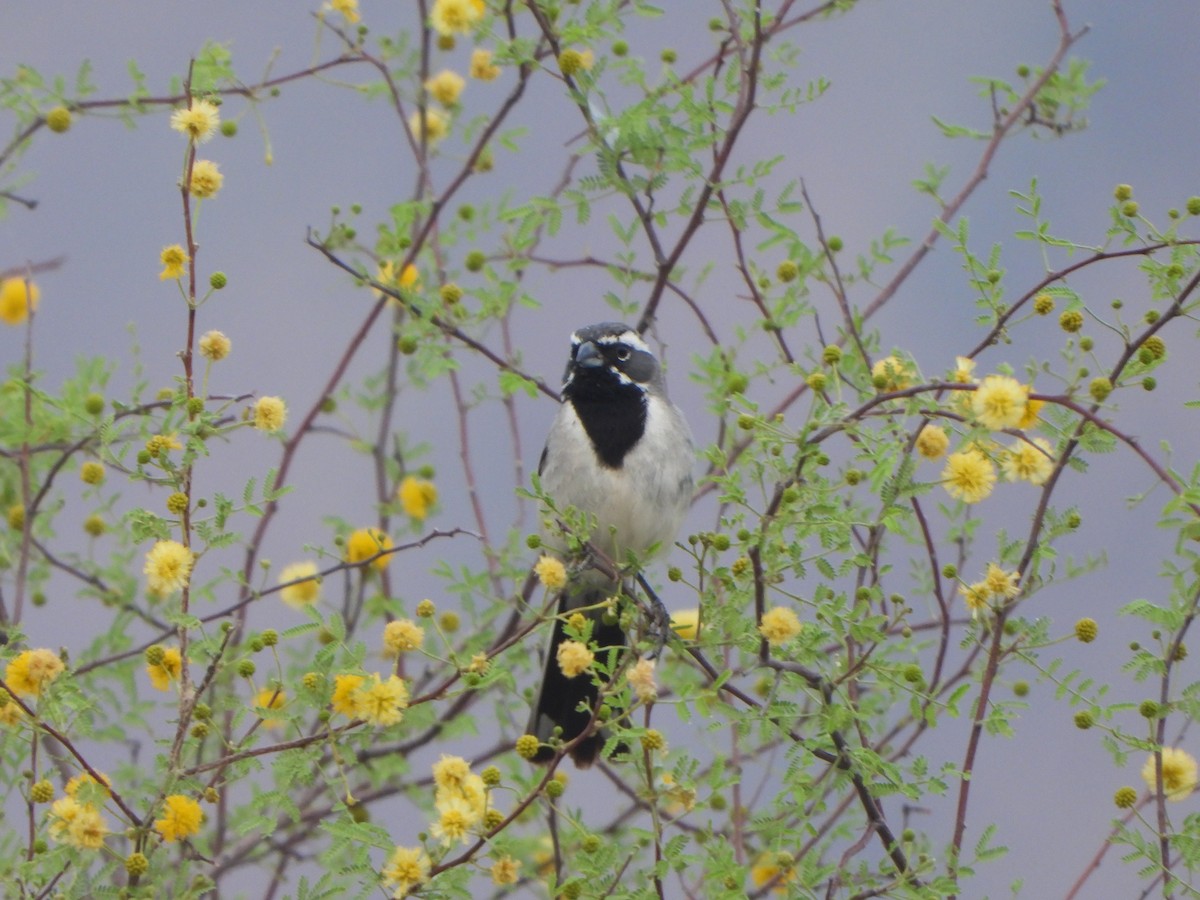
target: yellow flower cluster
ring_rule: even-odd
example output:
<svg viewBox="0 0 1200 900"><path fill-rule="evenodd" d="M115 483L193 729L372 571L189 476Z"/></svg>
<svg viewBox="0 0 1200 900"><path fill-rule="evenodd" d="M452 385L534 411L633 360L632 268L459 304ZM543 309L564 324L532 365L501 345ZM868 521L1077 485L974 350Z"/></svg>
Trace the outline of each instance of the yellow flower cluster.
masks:
<svg viewBox="0 0 1200 900"><path fill-rule="evenodd" d="M315 562L304 561L289 565L283 568L279 576L279 583L288 585L280 590L280 598L286 604L296 609L302 609L316 604L320 598L321 584L316 577L319 568Z"/></svg>
<svg viewBox="0 0 1200 900"><path fill-rule="evenodd" d="M759 627L759 632L768 642L772 646L778 646L787 642L801 632L802 625L796 613L791 608L776 606L764 612Z"/></svg>
<svg viewBox="0 0 1200 900"><path fill-rule="evenodd" d="M559 644L556 655L556 660L565 678L573 678L587 671L594 661L594 654L584 643L574 640L565 640Z"/></svg>
<svg viewBox="0 0 1200 900"><path fill-rule="evenodd" d="M1181 748L1163 747L1161 751L1162 790L1167 800L1180 801L1189 797L1197 785L1198 775L1197 760ZM1152 753L1144 764L1141 775L1152 793L1157 793L1158 787L1155 757Z"/></svg>
<svg viewBox="0 0 1200 900"><path fill-rule="evenodd" d="M967 585L960 585L959 591L973 617L993 600L1004 601L1015 598L1019 593L1020 574L1016 572L1008 572L995 563L988 563L983 580Z"/></svg>
<svg viewBox="0 0 1200 900"><path fill-rule="evenodd" d="M700 622L700 610L696 608L671 613L671 629L683 640L695 640L698 634Z"/></svg>
<svg viewBox="0 0 1200 900"><path fill-rule="evenodd" d="M147 555L143 571L147 578L147 586L152 593L162 596L168 595L182 589L188 584L194 561L191 551L175 540L162 540L157 542Z"/></svg>
<svg viewBox="0 0 1200 900"><path fill-rule="evenodd" d="M909 368L905 362L895 356L889 356L877 361L872 368L872 383L879 390L888 392L902 390L910 386L912 382Z"/></svg>
<svg viewBox="0 0 1200 900"><path fill-rule="evenodd" d="M428 881L432 861L422 848L397 846L381 871L384 885L395 890L392 896L396 898L405 897L416 888Z"/></svg>
<svg viewBox="0 0 1200 900"><path fill-rule="evenodd" d="M97 850L103 847L105 839L109 832L107 823L99 808L94 805L80 802L72 794L53 802L49 812L48 834L57 842L67 844L77 849Z"/></svg>
<svg viewBox="0 0 1200 900"><path fill-rule="evenodd" d="M561 561L551 556L542 556L534 566L535 573L543 586L549 590L558 590L566 586L567 580L567 575L565 567Z"/></svg>
<svg viewBox="0 0 1200 900"><path fill-rule="evenodd" d="M428 92L436 101L444 106L453 106L457 103L466 83L464 78L452 70L444 69L425 81L425 87Z"/></svg>
<svg viewBox="0 0 1200 900"><path fill-rule="evenodd" d="M10 689L18 695L29 697L38 697L64 671L65 667L59 655L53 651L45 648L22 651L8 663L5 672L5 681ZM19 709L15 703L8 704Z"/></svg>
<svg viewBox="0 0 1200 900"><path fill-rule="evenodd" d="M160 691L169 691L173 681L178 681L181 675L182 667L182 660L180 648L175 647L161 648L161 655L155 653L156 663L147 662L146 671L154 688Z"/></svg>
<svg viewBox="0 0 1200 900"><path fill-rule="evenodd" d="M977 448L972 447L957 453L950 454L942 474L943 485L950 495L969 504L977 503L991 495L997 476L995 467L989 458Z"/></svg>
<svg viewBox="0 0 1200 900"><path fill-rule="evenodd" d="M196 160L192 168L191 179L188 186L191 195L200 199L214 198L223 185L223 176L219 169L218 164L209 160Z"/></svg>
<svg viewBox="0 0 1200 900"><path fill-rule="evenodd" d="M198 832L204 818L203 810L197 801L184 795L175 794L167 796L164 801L163 817L154 822L154 828L166 842L172 842L186 838Z"/></svg>
<svg viewBox="0 0 1200 900"><path fill-rule="evenodd" d="M386 727L400 722L409 700L409 691L403 680L394 674L385 679L377 674L368 677L355 674L336 675L331 705L334 712L353 718L360 718L377 727Z"/></svg>
<svg viewBox="0 0 1200 900"><path fill-rule="evenodd" d="M397 656L402 652L419 649L423 643L425 632L423 628L409 619L393 620L385 625L383 636L384 651L390 656Z"/></svg>
<svg viewBox="0 0 1200 900"><path fill-rule="evenodd" d="M361 18L358 8L358 0L329 0L329 8L341 14L348 24L357 24Z"/></svg>
<svg viewBox="0 0 1200 900"><path fill-rule="evenodd" d="M253 705L259 708L271 710L282 709L287 701L287 695L281 688L267 687L257 692ZM277 728L283 724L283 720L264 717L263 722L263 728Z"/></svg>
<svg viewBox="0 0 1200 900"><path fill-rule="evenodd" d="M459 842L468 843L472 833L483 821L488 809L489 795L488 789L482 777L471 772L468 763L461 757L443 755L432 767L435 785L435 806L439 814L439 820L432 825L431 834L447 846Z"/></svg>
<svg viewBox="0 0 1200 900"><path fill-rule="evenodd" d="M189 107L180 108L172 114L170 122L172 128L197 143L207 141L215 133L220 123L219 109L213 104L204 100L194 100Z"/></svg>
<svg viewBox="0 0 1200 900"><path fill-rule="evenodd" d="M915 444L917 451L924 457L932 460L939 459L947 450L949 443L949 437L944 429L936 425L926 424L918 434Z"/></svg>
<svg viewBox="0 0 1200 900"><path fill-rule="evenodd" d="M380 552L390 549L393 545L391 538L386 534L378 529L369 527L356 530L349 535L345 543L345 562L352 564L357 564L376 556ZM386 568L391 558L390 554L375 558L370 564L374 569L381 570Z"/></svg>
<svg viewBox="0 0 1200 900"><path fill-rule="evenodd" d="M1009 376L993 375L985 377L974 393L972 399L972 411L976 419L989 430L996 430L1017 427L1025 416L1028 402L1028 388Z"/></svg>
<svg viewBox="0 0 1200 900"><path fill-rule="evenodd" d="M415 142L419 143L423 140L431 148L449 134L450 120L446 114L436 109L428 108L423 113L419 110L413 113L409 118L408 123Z"/></svg>
<svg viewBox="0 0 1200 900"><path fill-rule="evenodd" d="M456 34L468 34L482 19L486 11L484 0L435 0L430 15L430 24L443 37L452 37Z"/></svg>
<svg viewBox="0 0 1200 900"><path fill-rule="evenodd" d="M265 396L258 399L253 409L253 428L270 433L281 430L287 418L287 410L285 402L277 396Z"/></svg>
<svg viewBox="0 0 1200 900"><path fill-rule="evenodd" d="M489 82L496 79L501 73L500 67L493 63L493 53L489 50L482 48L476 48L472 54L469 67L469 76L480 81Z"/></svg>
<svg viewBox="0 0 1200 900"><path fill-rule="evenodd" d="M647 658L642 658L630 668L626 677L635 695L642 702L651 702L657 698L658 692L655 677L655 661Z"/></svg>
<svg viewBox="0 0 1200 900"><path fill-rule="evenodd" d="M160 254L160 261L164 267L159 276L161 280L174 280L182 278L186 272L185 267L191 258L178 243L164 247Z"/></svg>
<svg viewBox="0 0 1200 900"><path fill-rule="evenodd" d="M1000 461L1001 470L1008 481L1024 480L1034 485L1042 485L1048 480L1054 469L1055 461L1053 450L1049 442L1042 438L1033 438L1032 440L1021 439L1006 450Z"/></svg>
<svg viewBox="0 0 1200 900"><path fill-rule="evenodd" d="M36 310L40 296L40 291L37 285L22 278L9 278L0 281L0 320L11 326L16 326L25 322L31 312Z"/></svg>
<svg viewBox="0 0 1200 900"><path fill-rule="evenodd" d="M438 499L438 491L436 485L431 481L411 475L407 475L402 479L397 491L397 496L406 514L418 521L424 521L431 509L436 503Z"/></svg>

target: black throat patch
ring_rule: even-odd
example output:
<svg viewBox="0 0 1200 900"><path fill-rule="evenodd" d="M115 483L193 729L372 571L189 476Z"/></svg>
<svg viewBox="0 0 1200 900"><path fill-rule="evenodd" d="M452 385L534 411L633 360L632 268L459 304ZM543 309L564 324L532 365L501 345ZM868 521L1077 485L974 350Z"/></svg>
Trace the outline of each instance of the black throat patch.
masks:
<svg viewBox="0 0 1200 900"><path fill-rule="evenodd" d="M637 385L617 383L613 372L602 371L595 373L599 378L577 378L565 388L564 395L573 406L601 463L608 468L621 469L626 455L645 433L647 406L645 391Z"/></svg>

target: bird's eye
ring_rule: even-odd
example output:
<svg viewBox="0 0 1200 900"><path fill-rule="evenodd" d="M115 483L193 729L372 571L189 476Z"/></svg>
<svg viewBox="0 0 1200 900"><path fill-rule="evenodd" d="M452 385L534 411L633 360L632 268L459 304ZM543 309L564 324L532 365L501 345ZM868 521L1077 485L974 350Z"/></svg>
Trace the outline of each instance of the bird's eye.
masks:
<svg viewBox="0 0 1200 900"><path fill-rule="evenodd" d="M628 360L631 355L631 350L627 347L622 346L617 348L615 353L617 360L623 362Z"/></svg>

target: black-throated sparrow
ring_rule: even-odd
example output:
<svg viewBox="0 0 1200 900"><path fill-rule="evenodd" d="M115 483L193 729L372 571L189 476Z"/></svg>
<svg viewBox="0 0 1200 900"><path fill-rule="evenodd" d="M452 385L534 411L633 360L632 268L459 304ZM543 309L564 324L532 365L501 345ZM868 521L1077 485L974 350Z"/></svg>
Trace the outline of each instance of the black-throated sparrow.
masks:
<svg viewBox="0 0 1200 900"><path fill-rule="evenodd" d="M654 549L670 546L692 499L694 454L691 432L680 410L668 400L660 364L636 330L624 324L607 322L582 328L572 335L571 352L564 378L561 406L549 432L538 469L543 489L561 512L572 507L596 522L589 535L592 547L609 560L622 564L630 552L642 561ZM592 720L600 688L589 672L568 679L558 665L557 651L565 636L562 615L583 607L593 607L620 592L621 583L593 567L574 574L558 599L559 619L555 623L542 684L533 708L528 731L544 742L536 761L548 761L555 753L545 744L559 725L564 743L580 736ZM627 639L619 625L594 614L593 640L599 648L622 647ZM597 730L574 746L570 753L578 767L592 764L607 738ZM562 540L548 533L547 543L561 552Z"/></svg>

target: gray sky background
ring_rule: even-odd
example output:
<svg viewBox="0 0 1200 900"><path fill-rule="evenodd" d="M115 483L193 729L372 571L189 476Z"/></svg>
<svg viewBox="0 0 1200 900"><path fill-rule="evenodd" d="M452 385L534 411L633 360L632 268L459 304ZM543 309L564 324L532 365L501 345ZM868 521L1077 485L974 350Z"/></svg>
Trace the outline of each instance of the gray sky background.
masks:
<svg viewBox="0 0 1200 900"><path fill-rule="evenodd" d="M402 130L382 102L363 102L343 88L307 79L260 106L275 154L269 167L252 116L244 116L236 140L215 139L203 149L225 174L225 188L200 216L203 270L225 270L231 285L201 312L201 331L217 327L233 338L234 356L217 368L212 390L283 395L298 417L370 305L369 297L303 242L307 226L324 229L332 205L363 204L361 233L411 191L414 173L401 154ZM788 154L777 181L803 176L824 223L855 254L888 227L919 241L935 210L909 186L928 162L951 165L946 192L953 193L974 167L980 145L942 140L929 116L986 129L990 115L969 75L1014 77L1017 64L1039 65L1050 57L1057 34L1047 1L864 2L850 15L789 34L802 50L797 77L832 81L828 97L796 113L755 119L747 150ZM34 178L15 192L39 201L33 212L14 205L0 227L0 268L66 254L63 268L39 279L43 299L36 323L37 364L53 389L80 354L113 354L122 362L117 385L130 384L128 325L135 322L151 385L167 385L175 375L185 313L172 285L157 280L159 249L183 239L177 190L184 144L162 113L142 118L134 131L114 119L84 116L64 135L42 134L19 166ZM1022 223L1007 192L1040 180L1047 215L1060 235L1100 243L1115 183L1129 182L1147 215L1165 225L1165 210L1200 192L1200 56L1195 49L1200 10L1192 0L1068 2L1073 27L1092 26L1075 50L1108 85L1094 98L1087 130L1053 141L1022 136L1003 145L988 180L965 207L977 251L1000 241L1011 295L1021 295L1043 272L1038 250L1010 236ZM108 3L8 0L0 8L0 77L10 77L18 63L70 79L82 58L92 59L99 98L127 94L126 62L136 58L153 93L163 93L206 38L229 42L238 74L256 81L274 53L276 75L301 68L314 59L312 5L292 2ZM1118 771L1094 734L1071 728L1071 709L1039 687L1013 741L986 741L974 789L972 826L995 819L1012 854L979 882L997 897L1018 874L1026 878L1026 897L1062 897L1107 834L1114 788L1139 783L1140 758ZM1027 611L1068 623L1090 614L1111 627L1076 662L1114 680L1132 634L1116 634L1115 609L1128 600L1164 590L1154 571L1170 542L1152 528L1165 493L1131 513L1122 500L1151 482L1126 453L1113 455L1067 487L1085 507L1086 527L1067 547L1079 554L1105 547L1110 565ZM911 351L927 375L939 374L976 341L975 309L954 253L942 245L875 321L885 345ZM328 543L327 515L372 522L372 473L330 460L335 444L316 438L298 458L285 524L274 528L264 556L286 564L308 543ZM599 294L612 286L594 274L533 270L525 286L543 308L516 313L514 337L528 370L556 384L571 329L610 316ZM519 199L550 190L560 170L541 161L537 146L559 149L581 126L576 109L543 82L517 119L537 130L519 156L498 150L496 172L473 181L460 200L483 205L504 188ZM1195 412L1178 404L1196 395L1192 368L1180 353L1158 375L1165 389L1127 404L1122 422L1151 448L1168 438L1189 469L1198 432ZM472 524L456 464L457 431L445 389L404 398L398 427L435 448L444 507L435 525ZM672 396L685 408L701 444L715 438L698 389L686 378L690 351L706 349L696 323L677 302L665 300L659 334L669 342ZM708 5L697 4L693 34L668 34L651 22L628 36L632 53L654 58L664 45L679 49L679 72L709 54ZM1072 283L1103 308L1113 296L1146 303L1137 266L1110 266ZM1062 338L1048 322L1043 338L986 353L979 370L1055 354ZM563 256L613 249L601 215L584 228L568 227L551 246ZM374 36L412 26L416 4L360 0ZM534 466L552 406L544 398L520 402L526 467ZM726 245L715 243L716 269L701 291L709 301L743 293ZM414 599L439 588L427 571L443 548L405 558L405 596ZM48 615L30 623L35 645L74 644L71 619ZM276 452L256 434L238 434L229 455L261 468ZM1115 863L1109 862L1081 897L1128 896ZM504 82L469 85L464 103L481 112L503 95ZM380 327L350 377L374 371L387 337ZM516 507L509 495L486 497L498 532L507 526ZM0 362L19 359L21 331L0 329ZM962 752L964 723L946 722L942 736L954 759ZM483 476L489 468L487 418L473 422ZM998 516L1014 529L1028 519L1029 502ZM238 490L243 473L208 471L201 478L228 478L225 490ZM711 528L711 509L700 508L691 526ZM366 67L334 74L351 81L371 77ZM497 476L508 485L512 462L504 458ZM222 115L238 115L246 105L233 99ZM467 372L487 382L489 369L468 366ZM446 58L462 69L468 49ZM1171 812L1194 813L1195 797ZM718 325L731 330L741 311ZM130 489L128 504L148 502Z"/></svg>

